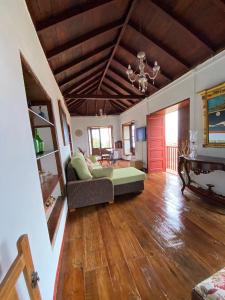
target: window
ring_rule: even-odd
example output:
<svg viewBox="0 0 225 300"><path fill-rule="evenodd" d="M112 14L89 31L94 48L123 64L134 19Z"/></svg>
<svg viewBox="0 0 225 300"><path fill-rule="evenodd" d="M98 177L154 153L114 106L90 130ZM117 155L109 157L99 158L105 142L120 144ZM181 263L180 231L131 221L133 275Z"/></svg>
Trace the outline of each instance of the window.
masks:
<svg viewBox="0 0 225 300"><path fill-rule="evenodd" d="M104 149L111 149L112 147L113 142L112 141L112 127L110 126L108 127L94 127L88 128L89 145L90 149L90 153L94 155L100 155Z"/></svg>
<svg viewBox="0 0 225 300"><path fill-rule="evenodd" d="M123 124L122 127L123 135L124 153L126 155L134 155L135 153L135 126L134 122L129 122L131 123Z"/></svg>

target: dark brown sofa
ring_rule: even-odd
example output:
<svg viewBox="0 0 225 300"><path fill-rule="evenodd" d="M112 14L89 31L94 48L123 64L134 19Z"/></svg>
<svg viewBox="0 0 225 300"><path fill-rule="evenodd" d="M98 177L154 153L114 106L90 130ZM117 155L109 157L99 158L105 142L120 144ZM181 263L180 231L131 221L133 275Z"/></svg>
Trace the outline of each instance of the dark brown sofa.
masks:
<svg viewBox="0 0 225 300"><path fill-rule="evenodd" d="M66 167L66 177L67 181L66 185L67 191L67 197L68 205L69 209L72 209L97 204L109 202L111 204L114 200L114 196L121 195L129 193L136 193L144 190L144 180L142 180L130 183L118 185L114 186L112 182L109 178L101 178L86 180L79 180L77 174L72 166L69 161Z"/></svg>

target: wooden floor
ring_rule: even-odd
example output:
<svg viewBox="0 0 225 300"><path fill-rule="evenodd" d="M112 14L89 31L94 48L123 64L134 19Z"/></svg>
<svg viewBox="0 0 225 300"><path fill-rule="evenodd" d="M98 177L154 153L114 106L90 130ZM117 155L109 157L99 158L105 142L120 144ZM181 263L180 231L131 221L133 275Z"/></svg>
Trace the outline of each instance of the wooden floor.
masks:
<svg viewBox="0 0 225 300"><path fill-rule="evenodd" d="M190 299L191 291L194 285L225 265L225 216L214 212L211 206L204 203L189 192L185 192L184 198L180 191L180 182L178 176L162 173L164 174L153 174L146 180L144 192L138 195L119 197L113 205L106 204L77 210L69 215L65 235L65 242L58 288L57 299L67 300L71 299L78 300L82 299L91 300L100 299L104 300L111 299L142 299L155 300L164 299L175 300Z"/></svg>

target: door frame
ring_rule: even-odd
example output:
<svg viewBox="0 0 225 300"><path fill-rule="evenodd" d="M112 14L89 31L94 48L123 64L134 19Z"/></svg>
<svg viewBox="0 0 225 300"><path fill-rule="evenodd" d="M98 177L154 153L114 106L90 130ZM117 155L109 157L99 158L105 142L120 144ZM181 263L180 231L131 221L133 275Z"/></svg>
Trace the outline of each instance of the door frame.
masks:
<svg viewBox="0 0 225 300"><path fill-rule="evenodd" d="M158 113L165 111L166 114L166 110L170 109L169 108L177 106L177 111L179 108L179 106L188 102L189 102L189 106L190 104L190 98L186 98L182 100L171 105L169 105L163 108L156 111L152 112L147 115L146 116L146 120L147 136L147 144L146 142L147 146L147 170L149 170L148 161L149 161L148 158L148 117L153 114ZM190 118L189 120L189 126L190 124Z"/></svg>

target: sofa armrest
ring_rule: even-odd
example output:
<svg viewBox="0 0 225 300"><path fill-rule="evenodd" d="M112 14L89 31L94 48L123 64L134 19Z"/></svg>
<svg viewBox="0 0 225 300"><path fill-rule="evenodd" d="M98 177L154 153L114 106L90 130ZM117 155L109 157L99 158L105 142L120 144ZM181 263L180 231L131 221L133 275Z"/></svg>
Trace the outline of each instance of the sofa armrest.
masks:
<svg viewBox="0 0 225 300"><path fill-rule="evenodd" d="M67 182L67 194L68 204L69 208L75 208L102 203L108 202L112 202L114 198L114 194L113 185L111 180L107 178L99 178L95 179L87 180L71 181Z"/></svg>

